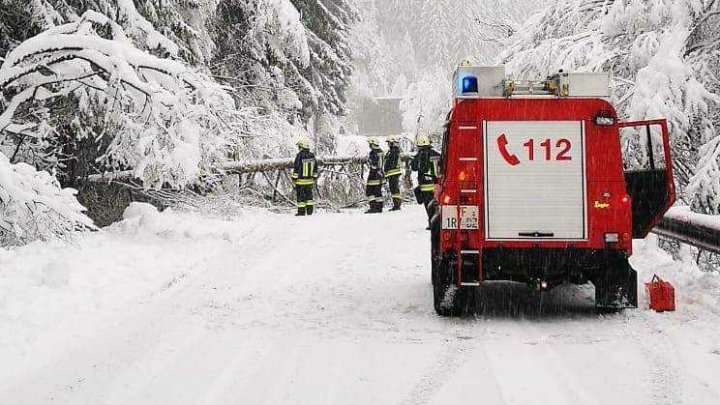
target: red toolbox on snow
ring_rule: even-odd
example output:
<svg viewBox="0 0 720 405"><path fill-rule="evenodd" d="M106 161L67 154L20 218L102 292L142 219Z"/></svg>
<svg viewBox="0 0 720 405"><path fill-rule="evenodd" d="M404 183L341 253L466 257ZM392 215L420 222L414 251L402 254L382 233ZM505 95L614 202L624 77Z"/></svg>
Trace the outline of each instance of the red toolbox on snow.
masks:
<svg viewBox="0 0 720 405"><path fill-rule="evenodd" d="M675 291L673 286L668 282L662 280L659 276L655 275L654 276L650 283L645 283L646 289L648 293L649 301L649 308L658 312L671 311L675 311Z"/></svg>

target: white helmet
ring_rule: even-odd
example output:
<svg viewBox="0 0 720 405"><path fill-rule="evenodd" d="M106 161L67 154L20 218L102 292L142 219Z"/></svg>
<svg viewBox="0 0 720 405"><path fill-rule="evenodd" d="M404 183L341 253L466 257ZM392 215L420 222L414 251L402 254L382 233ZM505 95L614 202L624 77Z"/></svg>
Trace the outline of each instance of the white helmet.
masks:
<svg viewBox="0 0 720 405"><path fill-rule="evenodd" d="M386 138L386 142L389 144L395 144L399 143L399 137L395 136L389 136Z"/></svg>
<svg viewBox="0 0 720 405"><path fill-rule="evenodd" d="M430 138L426 135L419 135L416 140L416 144L418 147L425 146L429 146L431 142L430 143Z"/></svg>
<svg viewBox="0 0 720 405"><path fill-rule="evenodd" d="M301 148L304 149L310 149L310 141L305 137L301 137L296 141L296 145Z"/></svg>
<svg viewBox="0 0 720 405"><path fill-rule="evenodd" d="M367 140L368 144L371 146L380 146L380 143L376 137L369 137Z"/></svg>

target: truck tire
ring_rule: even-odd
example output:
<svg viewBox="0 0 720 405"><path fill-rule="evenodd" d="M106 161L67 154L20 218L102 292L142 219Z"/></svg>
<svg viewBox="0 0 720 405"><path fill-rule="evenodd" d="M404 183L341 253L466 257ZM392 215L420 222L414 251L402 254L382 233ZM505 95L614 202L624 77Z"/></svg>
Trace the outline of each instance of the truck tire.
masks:
<svg viewBox="0 0 720 405"><path fill-rule="evenodd" d="M637 308L638 303L637 290L637 272L630 265L627 258L617 258L607 261L604 271L602 271L592 280L595 287L595 305L598 311L603 312L617 312L627 308Z"/></svg>
<svg viewBox="0 0 720 405"><path fill-rule="evenodd" d="M467 308L471 294L471 289L456 286L453 279L453 272L451 271L453 262L443 258L433 268L433 289L434 307L437 314L444 317L457 316L462 314Z"/></svg>

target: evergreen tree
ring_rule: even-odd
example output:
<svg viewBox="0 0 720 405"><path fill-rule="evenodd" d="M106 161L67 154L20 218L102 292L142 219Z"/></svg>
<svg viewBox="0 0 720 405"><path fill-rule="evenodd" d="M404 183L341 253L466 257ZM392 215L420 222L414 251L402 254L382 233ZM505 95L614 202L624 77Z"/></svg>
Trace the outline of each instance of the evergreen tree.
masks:
<svg viewBox="0 0 720 405"><path fill-rule="evenodd" d="M43 185L43 192L22 200L22 204L47 204L46 197L60 201L74 197L46 179L43 170L58 176L68 186L77 176L128 169L148 187L184 187L229 159L246 159L292 153L292 138L307 128L317 135L318 144L330 152L333 148L337 116L346 113L345 94L352 72L348 35L358 15L347 1L233 0L0 0L0 143L8 158L0 161L0 169L10 181L33 178ZM77 219L82 206L62 203L71 210L55 215L41 210L20 211L12 207L19 223L46 215L61 234L84 224ZM5 181L0 187L0 193L20 192ZM30 173L23 161L42 171ZM16 239L29 240L15 232Z"/></svg>
<svg viewBox="0 0 720 405"><path fill-rule="evenodd" d="M431 66L446 65L449 60L451 39L450 35L454 30L450 20L449 3L445 0L435 0L422 3L420 10L423 34L420 37L419 43L420 47L421 62L426 66Z"/></svg>
<svg viewBox="0 0 720 405"><path fill-rule="evenodd" d="M332 118L346 114L346 94L352 73L352 51L348 42L352 26L358 18L355 8L346 0L291 0L301 13L303 23L308 31L308 42L311 50L309 63L301 72L302 76L315 90L312 94L304 95L303 104L310 107L309 114L312 120L310 130L314 134L316 146L320 152L333 152L335 147L335 135L339 121Z"/></svg>
<svg viewBox="0 0 720 405"><path fill-rule="evenodd" d="M451 6L449 11L450 21L452 29L450 38L448 42L448 60L449 68L453 69L457 66L464 60L469 60L476 59L482 54L483 50L481 45L479 28L480 24L477 19L479 12L476 1L462 1Z"/></svg>
<svg viewBox="0 0 720 405"><path fill-rule="evenodd" d="M612 73L613 97L621 115L632 119L666 117L670 120L676 177L686 202L702 212L720 214L720 174L718 170L719 144L717 129L720 98L717 94L718 28L718 3L712 0L687 2L678 0L641 0L606 2L576 0L570 3L558 0L533 23L500 58L514 75L540 77L562 68L573 71L607 71Z"/></svg>

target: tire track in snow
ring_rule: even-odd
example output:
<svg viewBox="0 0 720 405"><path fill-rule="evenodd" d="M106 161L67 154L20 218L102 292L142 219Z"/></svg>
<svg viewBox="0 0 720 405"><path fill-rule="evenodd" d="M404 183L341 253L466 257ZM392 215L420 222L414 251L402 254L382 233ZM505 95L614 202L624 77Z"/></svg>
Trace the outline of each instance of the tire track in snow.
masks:
<svg viewBox="0 0 720 405"><path fill-rule="evenodd" d="M598 403L596 398L580 384L574 374L576 370L569 369L563 352L558 350L558 345L564 341L574 344L585 344L580 338L585 338L555 327L555 321L542 318L541 323L533 320L522 322L520 326L532 332L532 336L537 340L530 342L524 342L525 345L532 345L538 348L537 357L549 374L553 375L553 382L558 388L557 392L569 403L589 405ZM559 398L554 398L557 403Z"/></svg>
<svg viewBox="0 0 720 405"><path fill-rule="evenodd" d="M683 383L678 365L682 360L673 354L678 346L668 334L663 331L655 320L645 311L638 310L627 317L623 325L627 334L636 342L647 362L650 373L650 405L675 405L683 403L682 387ZM641 335L637 330L649 331Z"/></svg>
<svg viewBox="0 0 720 405"><path fill-rule="evenodd" d="M464 323L458 328L453 328L453 333L446 337L444 348L422 377L415 385L406 399L400 402L405 405L415 405L426 404L430 402L437 391L439 391L452 377L455 371L459 369L470 355L474 349L473 339L478 336L473 331L473 327L476 325L474 321L461 321Z"/></svg>

